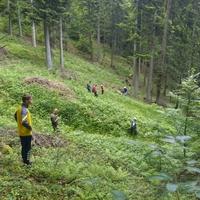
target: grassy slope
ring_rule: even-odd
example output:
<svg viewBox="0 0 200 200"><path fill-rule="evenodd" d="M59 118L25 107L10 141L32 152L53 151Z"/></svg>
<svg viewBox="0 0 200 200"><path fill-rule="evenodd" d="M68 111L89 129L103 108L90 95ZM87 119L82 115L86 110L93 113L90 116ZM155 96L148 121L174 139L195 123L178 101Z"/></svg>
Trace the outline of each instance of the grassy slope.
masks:
<svg viewBox="0 0 200 200"><path fill-rule="evenodd" d="M111 87L118 88L123 86L119 77L100 65L90 63L74 55L67 53L65 55L67 69L74 73L78 80L69 80L61 78L57 70L53 73L49 73L44 66L43 59L43 48L33 49L27 44L22 41L18 43L17 39L10 39L7 48L9 52L8 57L0 62L0 113L1 117L0 126L4 128L15 128L16 125L13 119L13 114L20 100L21 96L24 92L33 94L34 103L31 109L34 120L34 131L52 134L49 119L49 114L55 106L59 108L62 117L61 130L62 134L69 142L66 148L55 149L33 147L33 157L34 165L30 170L22 167L19 156L19 147L17 139L2 137L5 143L14 143L13 149L13 153L8 155L1 155L0 168L0 192L2 199L68 199L73 200L84 199L112 199L119 191L126 195L129 199L158 199L155 188L151 186L145 177L154 172L154 168L149 165L144 158L146 153L151 151L149 145L155 143L155 140L161 132L173 131L173 128L163 114L163 110L153 105L146 105L127 97L121 96ZM25 77L40 76L52 80L62 82L75 93L74 99L60 97L58 93L47 90L37 85L24 85L23 81ZM99 84L103 83L106 87L106 91L105 95L96 98L86 92L85 85L89 79L90 80ZM136 116L138 120L140 135L134 139L126 133L132 116ZM176 197L168 196L169 200Z"/></svg>

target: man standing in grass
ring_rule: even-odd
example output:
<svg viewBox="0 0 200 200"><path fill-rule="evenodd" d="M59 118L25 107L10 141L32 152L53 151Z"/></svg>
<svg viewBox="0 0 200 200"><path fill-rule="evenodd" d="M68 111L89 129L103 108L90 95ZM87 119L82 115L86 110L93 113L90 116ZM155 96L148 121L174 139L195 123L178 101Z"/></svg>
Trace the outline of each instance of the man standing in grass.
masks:
<svg viewBox="0 0 200 200"><path fill-rule="evenodd" d="M31 164L30 159L31 144L32 136L32 124L31 115L28 109L28 108L32 103L32 99L31 95L24 95L22 98L22 105L18 107L17 111L15 113L15 119L17 123L18 127L18 134L20 138L21 144L21 154L23 161L24 164L29 165Z"/></svg>

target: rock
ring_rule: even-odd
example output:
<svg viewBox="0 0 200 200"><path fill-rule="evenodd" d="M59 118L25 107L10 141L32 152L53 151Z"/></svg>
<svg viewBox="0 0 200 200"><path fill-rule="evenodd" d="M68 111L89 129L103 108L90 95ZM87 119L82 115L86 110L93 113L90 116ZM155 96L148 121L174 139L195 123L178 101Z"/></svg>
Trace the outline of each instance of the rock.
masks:
<svg viewBox="0 0 200 200"><path fill-rule="evenodd" d="M13 150L9 145L3 144L1 149L1 153L4 154L12 154L13 152Z"/></svg>

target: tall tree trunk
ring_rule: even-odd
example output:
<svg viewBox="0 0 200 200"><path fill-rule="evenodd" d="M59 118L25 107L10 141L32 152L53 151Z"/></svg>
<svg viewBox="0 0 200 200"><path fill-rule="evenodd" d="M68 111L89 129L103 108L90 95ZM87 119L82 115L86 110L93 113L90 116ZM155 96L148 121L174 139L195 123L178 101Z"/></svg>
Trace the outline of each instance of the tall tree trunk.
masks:
<svg viewBox="0 0 200 200"><path fill-rule="evenodd" d="M102 40L103 45L103 49L101 61L100 63L103 65L106 54L106 49L105 45L106 43L106 39L105 28L103 28L103 42Z"/></svg>
<svg viewBox="0 0 200 200"><path fill-rule="evenodd" d="M19 36L22 37L23 36L22 29L21 16L21 12L20 8L19 1L17 1L17 6L18 20L19 32Z"/></svg>
<svg viewBox="0 0 200 200"><path fill-rule="evenodd" d="M138 64L139 74L141 74L141 68L142 64L142 60L139 56L138 60Z"/></svg>
<svg viewBox="0 0 200 200"><path fill-rule="evenodd" d="M136 58L136 54L141 50L141 41L135 41L134 44L134 72L133 76L134 90L134 96L137 97L138 97L139 90L139 86L140 70L140 58ZM140 35L141 33L141 13L142 15L141 10L141 1L137 0L134 1L136 1L135 4L136 2L137 15L135 23L137 28L137 34Z"/></svg>
<svg viewBox="0 0 200 200"><path fill-rule="evenodd" d="M148 103L152 103L152 98L153 82L153 78L154 64L155 42L156 34L155 27L154 23L155 25L156 17L155 18L156 11L154 14L153 20L152 31L152 35L150 43L151 51L150 66L149 64L148 75L146 89L146 100Z"/></svg>
<svg viewBox="0 0 200 200"><path fill-rule="evenodd" d="M161 93L162 85L163 74L165 71L165 60L166 54L167 38L168 28L168 24L170 13L172 0L167 0L167 5L165 19L164 27L164 31L162 40L161 55L160 61L161 59L160 66L161 68L158 74L157 85L156 104L160 104Z"/></svg>
<svg viewBox="0 0 200 200"><path fill-rule="evenodd" d="M17 1L17 14L18 20L19 32L19 36L22 37L23 37L22 30L22 25L21 12L20 8L19 1Z"/></svg>
<svg viewBox="0 0 200 200"><path fill-rule="evenodd" d="M142 38L141 29L142 31L142 15L143 15L141 2L143 1L138 1L138 18L137 22L138 36L139 34ZM142 60L141 56L140 58L139 56L139 67L138 65L139 69L139 74L141 74ZM139 48L139 52L141 53L142 51L142 47L141 38L139 41L139 46L138 44Z"/></svg>
<svg viewBox="0 0 200 200"><path fill-rule="evenodd" d="M111 21L112 19L111 30L112 28L111 33L111 65L110 63L111 68L114 68L114 61L115 45L115 36L116 38L115 34L116 36L115 29L115 23L114 8L114 1L112 0L111 6L111 10L112 14L111 15L112 18Z"/></svg>
<svg viewBox="0 0 200 200"><path fill-rule="evenodd" d="M49 25L46 20L45 18L44 21L44 29L45 41L46 57L46 63L49 71L50 70L51 70L53 66L52 60L51 49L50 40Z"/></svg>
<svg viewBox="0 0 200 200"><path fill-rule="evenodd" d="M100 59L101 53L100 48L101 50L100 46L101 40L101 33L100 18L100 7L98 11L97 22L97 42L98 46L97 51L97 61L101 60Z"/></svg>
<svg viewBox="0 0 200 200"><path fill-rule="evenodd" d="M184 128L184 136L187 136L188 120L189 115L191 100L191 94L188 94L188 96L186 108L186 114ZM186 157L186 144L184 141L184 157Z"/></svg>
<svg viewBox="0 0 200 200"><path fill-rule="evenodd" d="M144 63L141 65L143 69L142 68L143 74L143 86L146 87L147 80L146 82L147 79L148 69L147 70L148 67L146 62L142 62Z"/></svg>
<svg viewBox="0 0 200 200"><path fill-rule="evenodd" d="M133 55L134 53L133 58L133 80L134 92L134 96L136 97L138 96L139 88L139 69L138 60L136 56L137 46L136 42L134 42L134 51Z"/></svg>
<svg viewBox="0 0 200 200"><path fill-rule="evenodd" d="M165 71L164 77L164 81L163 82L164 84L163 89L164 87L163 92L163 96L167 97L166 96L168 87L168 71Z"/></svg>
<svg viewBox="0 0 200 200"><path fill-rule="evenodd" d="M196 23L197 20L195 19L192 31L191 39L192 37L192 39L190 43L191 45L191 53L189 61L189 76L193 75L192 74L192 71L194 59L195 47L194 49L195 44L194 39L195 35L195 31L196 25L197 21Z"/></svg>
<svg viewBox="0 0 200 200"><path fill-rule="evenodd" d="M13 35L12 24L12 19L10 7L10 0L7 1L8 17L8 31L9 35L13 36L11 35Z"/></svg>
<svg viewBox="0 0 200 200"><path fill-rule="evenodd" d="M90 56L91 61L94 61L94 55L93 42L92 34L90 31L89 35L90 49L91 49Z"/></svg>
<svg viewBox="0 0 200 200"><path fill-rule="evenodd" d="M35 49L37 47L36 36L36 29L34 19L32 22L32 44Z"/></svg>
<svg viewBox="0 0 200 200"><path fill-rule="evenodd" d="M180 104L179 100L179 96L177 96L176 99L175 109L178 109L179 107L179 102ZM179 83L181 86L182 80L182 75L180 74Z"/></svg>
<svg viewBox="0 0 200 200"><path fill-rule="evenodd" d="M153 74L154 60L154 56L153 54L155 53L152 53L150 61L150 63L148 71L147 85L145 86L147 86L146 89L146 101L150 103L152 102L152 86Z"/></svg>
<svg viewBox="0 0 200 200"><path fill-rule="evenodd" d="M101 32L100 19L100 11L98 12L97 21L97 42L100 46L101 40L100 42L101 38Z"/></svg>
<svg viewBox="0 0 200 200"><path fill-rule="evenodd" d="M57 35L58 37L57 32L57 25L54 21L54 23L52 23L50 29L49 28L50 35L51 49L57 48Z"/></svg>
<svg viewBox="0 0 200 200"><path fill-rule="evenodd" d="M64 60L63 45L63 23L62 16L60 16L60 63L61 71L65 70L64 69Z"/></svg>
<svg viewBox="0 0 200 200"><path fill-rule="evenodd" d="M114 61L115 48L116 42L116 36L113 30L112 37L112 42L111 46L112 44L111 49L111 68L115 68Z"/></svg>
<svg viewBox="0 0 200 200"><path fill-rule="evenodd" d="M34 20L32 20L32 45L35 49L37 47L36 36L36 29ZM31 4L33 4L33 0L30 0Z"/></svg>

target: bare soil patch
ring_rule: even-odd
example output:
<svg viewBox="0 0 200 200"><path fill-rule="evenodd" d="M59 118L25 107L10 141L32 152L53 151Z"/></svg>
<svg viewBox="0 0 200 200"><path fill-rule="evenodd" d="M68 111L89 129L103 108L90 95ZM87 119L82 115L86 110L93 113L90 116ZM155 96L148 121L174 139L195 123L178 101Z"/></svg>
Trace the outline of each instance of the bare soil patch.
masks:
<svg viewBox="0 0 200 200"><path fill-rule="evenodd" d="M38 133L34 133L33 135L33 139L32 144L41 147L65 147L68 145L68 141L61 136L55 135L47 135ZM0 142L1 140L5 143L10 145L11 146L15 146L18 142L15 140L18 136L15 130L9 129L0 129Z"/></svg>
<svg viewBox="0 0 200 200"><path fill-rule="evenodd" d="M36 84L41 86L52 91L55 91L59 93L59 95L60 95L69 99L74 99L75 97L75 93L65 85L61 83L54 81L50 80L40 77L29 77L24 80L24 83L29 84Z"/></svg>

